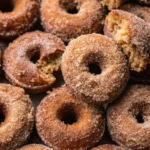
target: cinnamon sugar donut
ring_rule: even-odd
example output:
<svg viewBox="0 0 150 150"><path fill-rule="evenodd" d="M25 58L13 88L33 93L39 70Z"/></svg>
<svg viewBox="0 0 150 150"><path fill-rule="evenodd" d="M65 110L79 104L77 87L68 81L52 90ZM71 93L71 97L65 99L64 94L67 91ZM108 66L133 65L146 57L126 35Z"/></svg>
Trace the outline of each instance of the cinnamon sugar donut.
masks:
<svg viewBox="0 0 150 150"><path fill-rule="evenodd" d="M119 146L107 144L103 145L101 145L97 147L90 149L93 150L125 150L125 149Z"/></svg>
<svg viewBox="0 0 150 150"><path fill-rule="evenodd" d="M142 85L132 85L132 86L128 88L126 92L121 96L117 102L111 105L108 109L107 115L108 127L113 140L119 144L127 148L127 149L138 150L146 150L150 149L150 121L150 86Z"/></svg>
<svg viewBox="0 0 150 150"><path fill-rule="evenodd" d="M43 26L47 32L49 32L56 35L66 42L68 42L72 39L77 37L83 34L86 34L96 32L100 32L102 31L102 27L104 23L105 15L105 11L101 4L99 0L49 0L42 0L41 7L41 17Z"/></svg>
<svg viewBox="0 0 150 150"><path fill-rule="evenodd" d="M88 35L83 35L74 40L72 40L66 49L62 59L62 72L67 85L71 88L71 90L75 92L77 96L82 98L89 102L102 104L110 102L120 95L123 90L124 89L129 78L129 69L124 55L114 41L105 36L97 34L90 34Z"/></svg>
<svg viewBox="0 0 150 150"><path fill-rule="evenodd" d="M150 25L150 7L143 6L136 4L127 4L122 7L120 9L131 13L135 15L144 20Z"/></svg>
<svg viewBox="0 0 150 150"><path fill-rule="evenodd" d="M11 0L11 2L7 0L0 0L2 1L0 4L3 4L1 7L0 5L0 38L7 39L11 39L15 37L19 36L19 35L24 33L31 29L36 22L38 18L39 14L39 4L38 0ZM7 9L12 1L12 8L9 12L5 12L5 10L2 10L4 6L2 6L5 5L2 3L5 3Z"/></svg>
<svg viewBox="0 0 150 150"><path fill-rule="evenodd" d="M112 10L106 18L105 23L105 30L104 28L105 35L109 36L107 37L112 37L121 47L123 51L127 56L129 60L131 70L133 70L137 72L140 72L144 70L150 62L150 50L149 52L150 46L150 26L142 19L130 13L120 10Z"/></svg>
<svg viewBox="0 0 150 150"><path fill-rule="evenodd" d="M68 87L64 86L60 87L62 88L57 89L51 93L51 94L44 98L44 99L40 104L37 109L36 116L36 125L38 133L42 140L49 146L59 150L79 150L77 149L85 150L94 146L101 139L104 132L105 124L105 120L103 117L102 112L99 107L99 110L75 97Z"/></svg>
<svg viewBox="0 0 150 150"><path fill-rule="evenodd" d="M124 4L127 0L102 0L102 4L103 6L107 6L109 10L115 9L118 8Z"/></svg>
<svg viewBox="0 0 150 150"><path fill-rule="evenodd" d="M33 110L32 104L30 99L28 95L25 94L24 90L18 87L15 87L11 85L7 84L0 84L0 130L0 150L14 150L25 144L25 143L29 137L32 130L34 121Z"/></svg>
<svg viewBox="0 0 150 150"><path fill-rule="evenodd" d="M27 33L23 35L17 39L12 43L9 46L5 51L3 61L3 68L6 74L7 79L13 84L25 88L27 91L35 93L44 91L48 89L56 80L54 73L60 70L61 61L61 57L65 47L63 43L60 39L55 36L50 34L37 31L35 32Z"/></svg>
<svg viewBox="0 0 150 150"><path fill-rule="evenodd" d="M148 6L150 6L150 1L148 0L137 0L139 3L144 4Z"/></svg>
<svg viewBox="0 0 150 150"><path fill-rule="evenodd" d="M29 144L31 145L27 145L17 150L54 150L51 148L49 148L43 145L37 144Z"/></svg>

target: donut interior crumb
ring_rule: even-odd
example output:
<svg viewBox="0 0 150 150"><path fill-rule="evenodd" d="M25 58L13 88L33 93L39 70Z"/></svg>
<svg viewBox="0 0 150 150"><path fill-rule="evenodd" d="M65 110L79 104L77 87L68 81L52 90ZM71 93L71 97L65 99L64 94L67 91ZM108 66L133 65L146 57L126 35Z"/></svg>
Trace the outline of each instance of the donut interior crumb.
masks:
<svg viewBox="0 0 150 150"><path fill-rule="evenodd" d="M112 15L110 16L109 16L107 21L108 25L107 26L109 31L111 32L114 39L121 47L124 53L128 56L129 60L130 67L135 71L140 72L144 70L146 65L145 62L145 60L136 49L136 46L132 44L131 37L131 35L129 27L129 22L127 20L119 18L120 17Z"/></svg>
<svg viewBox="0 0 150 150"><path fill-rule="evenodd" d="M121 4L121 0L117 1L119 0L115 1L117 0L102 0L102 5L104 6L108 6L108 9L111 10L114 8L118 8Z"/></svg>
<svg viewBox="0 0 150 150"><path fill-rule="evenodd" d="M60 70L61 64L62 52L56 52L55 54L51 54L51 55L48 59L44 60L38 60L36 64L38 72L41 76L43 78L50 84L53 84L51 83L55 82L56 79L54 75L53 74L58 71Z"/></svg>

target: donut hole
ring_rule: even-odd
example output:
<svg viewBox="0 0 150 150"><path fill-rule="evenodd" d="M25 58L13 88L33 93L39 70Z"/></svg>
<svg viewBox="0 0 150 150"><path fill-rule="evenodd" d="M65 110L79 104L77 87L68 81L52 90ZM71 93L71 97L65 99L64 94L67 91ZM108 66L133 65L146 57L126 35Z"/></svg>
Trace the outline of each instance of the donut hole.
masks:
<svg viewBox="0 0 150 150"><path fill-rule="evenodd" d="M8 12L12 12L14 8L14 4L13 0L0 0L0 11L5 12L3 13Z"/></svg>
<svg viewBox="0 0 150 150"><path fill-rule="evenodd" d="M73 1L75 0L59 0L61 8L67 12L67 13L72 14L77 14L79 10L78 10L77 6L78 8L78 4Z"/></svg>
<svg viewBox="0 0 150 150"><path fill-rule="evenodd" d="M141 56L141 54L135 49L137 49L136 45L133 45L132 42L131 37L131 33L129 28L130 22L128 20L124 19L121 18L114 14L110 14L107 19L107 29L112 35L114 39L121 47L123 52L128 56L129 62L131 69L137 72L140 72L144 70L146 65L145 62L145 57Z"/></svg>
<svg viewBox="0 0 150 150"><path fill-rule="evenodd" d="M40 58L40 51L35 51L35 53L31 56L30 61L35 64L37 63Z"/></svg>
<svg viewBox="0 0 150 150"><path fill-rule="evenodd" d="M100 66L96 63L89 63L88 65L89 71L91 74L98 75L101 73L101 69Z"/></svg>
<svg viewBox="0 0 150 150"><path fill-rule="evenodd" d="M0 124L4 122L5 120L5 115L4 111L5 109L3 105L0 105Z"/></svg>
<svg viewBox="0 0 150 150"><path fill-rule="evenodd" d="M137 122L140 123L144 123L144 119L142 114L140 112L136 117Z"/></svg>
<svg viewBox="0 0 150 150"><path fill-rule="evenodd" d="M64 105L58 110L57 115L58 119L63 122L63 123L67 125L71 125L77 122L78 120L78 115L75 109L75 106L72 104L66 104Z"/></svg>

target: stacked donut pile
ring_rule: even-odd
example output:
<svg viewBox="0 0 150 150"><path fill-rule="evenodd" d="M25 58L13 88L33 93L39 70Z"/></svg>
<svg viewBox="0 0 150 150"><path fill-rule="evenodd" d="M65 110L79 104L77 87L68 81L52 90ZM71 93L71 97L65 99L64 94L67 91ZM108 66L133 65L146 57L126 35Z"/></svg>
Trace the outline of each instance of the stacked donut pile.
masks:
<svg viewBox="0 0 150 150"><path fill-rule="evenodd" d="M150 150L150 86L148 85L150 82L150 0L136 0L133 2L125 0L25 0L0 0L0 43L8 43L7 48L1 47L0 55L2 59L1 64L3 72L10 84L0 83L0 150ZM37 94L44 92L48 92L35 111L29 94ZM44 144L27 144L33 130L34 122L38 134ZM101 141L107 126L114 145L108 143L101 146ZM61 73L65 83L59 87L53 89Z"/></svg>

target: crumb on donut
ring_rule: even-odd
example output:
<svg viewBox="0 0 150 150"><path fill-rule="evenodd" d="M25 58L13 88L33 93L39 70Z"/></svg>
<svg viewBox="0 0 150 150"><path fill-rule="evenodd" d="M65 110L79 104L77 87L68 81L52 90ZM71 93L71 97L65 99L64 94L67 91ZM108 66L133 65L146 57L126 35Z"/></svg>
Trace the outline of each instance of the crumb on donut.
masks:
<svg viewBox="0 0 150 150"><path fill-rule="evenodd" d="M136 46L132 44L131 36L131 32L129 27L130 23L128 20L118 17L120 16L115 15L111 15L108 17L107 24L108 30L110 30L111 31L115 41L120 45L123 51L129 58L129 62L132 69L138 71L136 72L140 72L145 69L146 65L145 62L145 58L141 57L140 53L136 50Z"/></svg>
<svg viewBox="0 0 150 150"><path fill-rule="evenodd" d="M63 52L55 52L54 54L50 54L52 55L47 59L43 60L39 60L36 64L38 73L48 82L49 82L49 84L53 83L57 80L56 79L54 75L54 73L60 70L61 64L61 60Z"/></svg>

